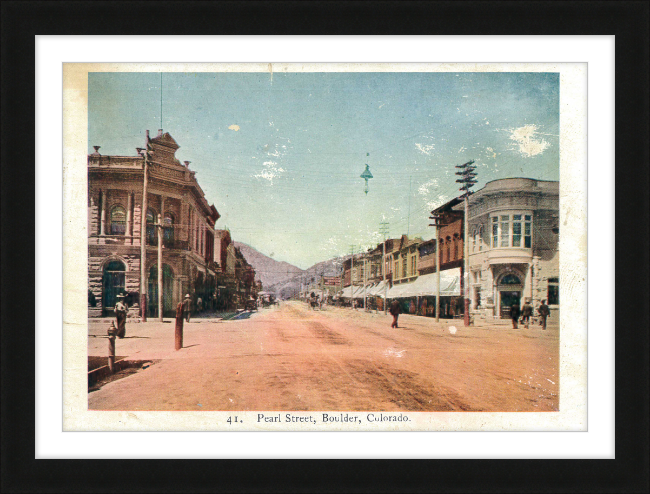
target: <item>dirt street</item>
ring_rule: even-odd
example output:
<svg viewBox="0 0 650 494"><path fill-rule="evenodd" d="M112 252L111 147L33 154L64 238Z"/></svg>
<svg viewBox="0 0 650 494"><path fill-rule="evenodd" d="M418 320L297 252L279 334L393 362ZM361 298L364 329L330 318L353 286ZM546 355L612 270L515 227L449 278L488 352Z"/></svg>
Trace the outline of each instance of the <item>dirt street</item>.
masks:
<svg viewBox="0 0 650 494"><path fill-rule="evenodd" d="M125 378L109 383L89 394L89 410L211 410L362 411L551 411L559 409L559 331L557 327L544 331L538 326L516 330L506 325L482 326L465 328L461 320L442 320L437 325L434 319L407 315L400 316L400 329L390 329L391 316L329 307L323 311L312 311L302 302L288 302L272 309L264 309L244 319L220 322L196 321L185 325L184 348L175 353L173 323L127 324L127 338L117 341L117 353L136 359L161 359L158 363ZM106 339L90 337L88 355L106 355ZM91 324L91 334L102 332ZM450 325L458 328L454 335L449 329Z"/></svg>

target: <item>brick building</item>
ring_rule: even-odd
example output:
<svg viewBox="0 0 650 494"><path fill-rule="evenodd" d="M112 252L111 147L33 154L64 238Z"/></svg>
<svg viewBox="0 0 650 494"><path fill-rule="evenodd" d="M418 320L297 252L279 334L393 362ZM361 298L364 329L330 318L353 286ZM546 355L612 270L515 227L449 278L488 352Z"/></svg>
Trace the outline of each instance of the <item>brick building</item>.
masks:
<svg viewBox="0 0 650 494"><path fill-rule="evenodd" d="M213 297L216 289L217 264L215 260L214 226L219 217L217 209L207 201L188 162L181 163L175 156L179 146L169 133L160 132L151 140L147 131L145 147L151 150L148 166L147 211L143 214L144 157L140 155L132 156L104 156L99 153L100 146L95 146L95 152L88 156L88 183L89 317L112 316L117 294L126 292L131 317L138 315L140 310L141 231L144 223L146 242L147 313L152 316L158 313L158 285L157 281L158 243L157 220L161 218L163 237L163 315L168 316L173 314L177 304L188 292L195 301L200 297L207 303Z"/></svg>

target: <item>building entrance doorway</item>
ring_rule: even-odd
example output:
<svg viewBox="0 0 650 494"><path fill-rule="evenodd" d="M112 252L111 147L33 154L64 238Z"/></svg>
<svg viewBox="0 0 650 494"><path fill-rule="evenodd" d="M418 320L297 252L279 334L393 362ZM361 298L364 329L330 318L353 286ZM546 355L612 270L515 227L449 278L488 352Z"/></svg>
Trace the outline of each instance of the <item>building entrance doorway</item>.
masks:
<svg viewBox="0 0 650 494"><path fill-rule="evenodd" d="M514 304L520 305L520 301L521 293L518 291L502 291L500 294L501 303L500 308L500 315L502 319L510 318L510 314L511 308Z"/></svg>
<svg viewBox="0 0 650 494"><path fill-rule="evenodd" d="M125 265L120 261L109 261L104 268L103 277L103 298L102 302L103 316L113 314L115 305L117 301L117 295L125 292Z"/></svg>
<svg viewBox="0 0 650 494"><path fill-rule="evenodd" d="M163 267L163 316L170 317L170 314L175 314L173 304L173 273L171 269L168 265L164 264ZM148 293L147 297L148 317L158 317L158 279L157 266L151 267L148 282Z"/></svg>
<svg viewBox="0 0 650 494"><path fill-rule="evenodd" d="M499 300L500 298L499 308L500 318L510 318L511 305L516 304L520 305L521 294L523 293L523 285L521 280L515 273L508 273L501 277L497 285L497 289L499 292Z"/></svg>

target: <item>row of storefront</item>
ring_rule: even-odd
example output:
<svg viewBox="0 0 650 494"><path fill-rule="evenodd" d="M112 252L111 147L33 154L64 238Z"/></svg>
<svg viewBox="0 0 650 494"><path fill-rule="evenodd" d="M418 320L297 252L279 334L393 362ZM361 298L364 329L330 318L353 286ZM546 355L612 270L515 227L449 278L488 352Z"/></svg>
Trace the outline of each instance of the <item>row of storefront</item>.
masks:
<svg viewBox="0 0 650 494"><path fill-rule="evenodd" d="M363 300L371 308L383 307L385 299L401 301L402 312L427 316L435 315L435 297L437 293L436 271L440 266L440 317L460 317L464 312L464 287L467 282L471 315L484 319L509 318L511 306L530 302L536 310L544 300L551 310L550 322L559 320L559 182L514 178L493 181L470 196L468 212L468 271L465 275L464 251L465 247L463 201L457 197L431 212L440 217L441 224L436 237L426 240L419 237L390 239L365 253L345 261L342 287L337 294L346 305L363 305ZM386 274L383 281L382 264Z"/></svg>

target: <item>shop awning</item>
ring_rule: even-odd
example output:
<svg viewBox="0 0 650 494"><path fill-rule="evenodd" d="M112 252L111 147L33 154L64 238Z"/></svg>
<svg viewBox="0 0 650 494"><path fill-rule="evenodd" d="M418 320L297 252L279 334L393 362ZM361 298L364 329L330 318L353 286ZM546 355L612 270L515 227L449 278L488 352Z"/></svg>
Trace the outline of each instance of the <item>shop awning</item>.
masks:
<svg viewBox="0 0 650 494"><path fill-rule="evenodd" d="M386 292L385 288L388 284L388 282L382 280L377 284L372 287L369 291L370 296L377 296L379 297L384 298Z"/></svg>
<svg viewBox="0 0 650 494"><path fill-rule="evenodd" d="M432 273L433 274L421 275L415 281L405 284L395 285L388 291L388 298L401 298L421 296L435 296L437 291L436 274ZM456 268L440 272L440 296L460 296L460 268Z"/></svg>
<svg viewBox="0 0 650 494"><path fill-rule="evenodd" d="M349 286L343 289L339 296L345 298L350 298L351 296L351 287Z"/></svg>

